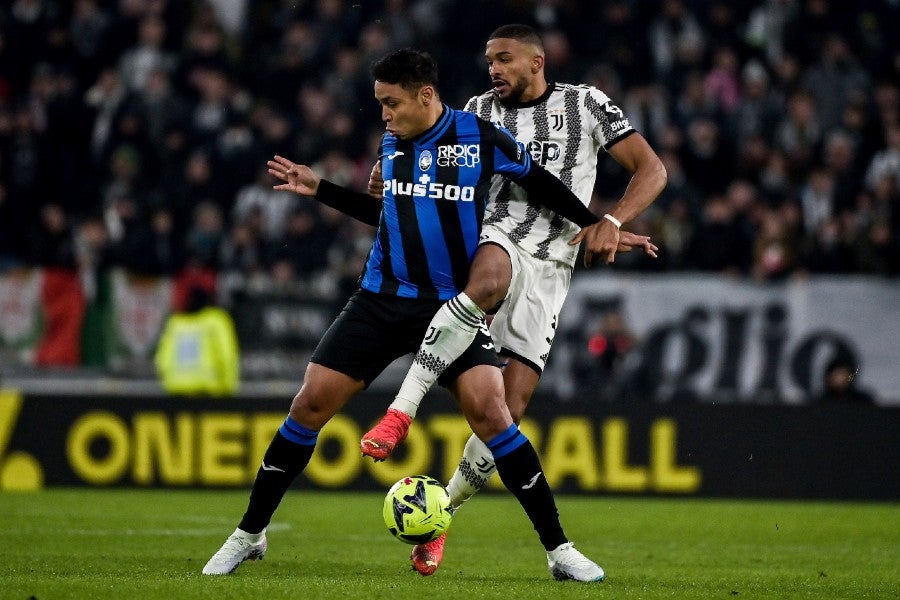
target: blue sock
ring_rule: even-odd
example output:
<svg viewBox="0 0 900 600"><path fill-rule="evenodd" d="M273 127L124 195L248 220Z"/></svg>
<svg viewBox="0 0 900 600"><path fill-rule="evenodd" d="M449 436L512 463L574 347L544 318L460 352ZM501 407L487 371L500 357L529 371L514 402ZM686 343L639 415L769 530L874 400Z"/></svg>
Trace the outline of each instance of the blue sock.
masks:
<svg viewBox="0 0 900 600"><path fill-rule="evenodd" d="M486 445L493 455L495 460L510 453L528 441L527 437L520 431L517 425L513 423L503 432L486 442Z"/></svg>

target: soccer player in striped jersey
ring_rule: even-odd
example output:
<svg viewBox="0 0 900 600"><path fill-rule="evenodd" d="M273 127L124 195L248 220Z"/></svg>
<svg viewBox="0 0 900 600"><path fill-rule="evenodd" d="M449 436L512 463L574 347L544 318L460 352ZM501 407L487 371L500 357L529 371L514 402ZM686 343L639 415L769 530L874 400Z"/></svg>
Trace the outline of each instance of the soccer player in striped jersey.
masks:
<svg viewBox="0 0 900 600"><path fill-rule="evenodd" d="M486 312L502 300L489 330L506 364L503 375L506 401L514 421L519 422L538 383L554 337L558 315L567 293L578 248L587 231L539 205L540 197L505 177L494 177L479 246L464 291L444 305L430 325L431 338L423 342L395 400L383 418L361 441L362 452L382 461L405 436L421 400L442 371L480 330ZM595 261L613 263L616 252L639 246L652 257L657 249L648 239L618 229L637 216L659 195L666 183L666 172L659 158L606 93L590 86L548 82L545 77L543 45L537 32L527 25L505 25L491 34L485 52L493 89L469 100L465 109L503 126L524 144L533 158L561 180L588 206L595 182L598 153L602 148L633 175L623 196L592 232L598 236L586 245L585 261L588 266ZM497 467L490 451L474 434L467 443L461 461L448 485L454 510L484 486ZM424 575L431 575L442 561L445 536L414 548L411 556L414 568Z"/></svg>
<svg viewBox="0 0 900 600"><path fill-rule="evenodd" d="M307 466L317 442L318 432L351 398L366 387L392 360L416 350L437 310L466 284L470 261L477 248L491 177L502 173L549 200L554 209L585 225L592 221L590 213L566 187L531 158L509 133L469 112L455 111L441 102L437 90L437 66L428 54L407 48L390 54L373 65L374 89L386 127L381 150L385 158L383 200L380 206L365 193L355 193L323 180L308 168L278 156L268 163L271 173L285 182L275 187L310 196L378 227L359 287L316 347L288 415L266 451L251 491L248 507L237 528L203 568L203 574L220 575L233 572L242 562L262 557L268 548L265 529L292 481ZM443 374L441 381L455 395L470 426L490 450L502 480L522 506L538 534L554 577L602 582L605 572L573 547L563 531L555 502L535 450L513 421L503 397L503 380L489 335L482 333Z"/></svg>

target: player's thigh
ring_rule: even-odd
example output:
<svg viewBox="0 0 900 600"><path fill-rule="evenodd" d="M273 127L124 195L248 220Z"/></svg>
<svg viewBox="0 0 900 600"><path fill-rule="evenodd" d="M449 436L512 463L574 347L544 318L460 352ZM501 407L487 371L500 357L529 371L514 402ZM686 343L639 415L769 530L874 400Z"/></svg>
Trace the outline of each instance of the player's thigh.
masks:
<svg viewBox="0 0 900 600"><path fill-rule="evenodd" d="M356 394L364 388L364 382L348 375L321 365L309 362L302 386L292 402L289 414L293 420L310 429L318 431Z"/></svg>
<svg viewBox="0 0 900 600"><path fill-rule="evenodd" d="M395 359L415 350L424 335L427 325L440 303L417 303L404 299L357 291L348 302L324 335L315 349L310 361L361 382L367 386Z"/></svg>
<svg viewBox="0 0 900 600"><path fill-rule="evenodd" d="M506 299L494 317L491 326L491 334L502 354L513 357L530 366L540 375L545 366L556 331L560 312L564 303L571 279L571 267L554 261L545 261L526 256L520 256L520 268L516 271Z"/></svg>
<svg viewBox="0 0 900 600"><path fill-rule="evenodd" d="M472 430L481 440L486 442L507 430L513 422L504 400L502 375L497 367L486 365L479 365L466 371L456 378L450 388L457 400Z"/></svg>

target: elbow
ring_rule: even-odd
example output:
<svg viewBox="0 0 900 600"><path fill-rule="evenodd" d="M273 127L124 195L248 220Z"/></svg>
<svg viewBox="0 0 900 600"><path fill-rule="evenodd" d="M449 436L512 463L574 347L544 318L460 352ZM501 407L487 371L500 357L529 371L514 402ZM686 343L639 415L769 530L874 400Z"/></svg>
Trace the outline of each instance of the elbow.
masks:
<svg viewBox="0 0 900 600"><path fill-rule="evenodd" d="M654 178L656 182L656 195L659 195L666 187L668 180L668 174L666 169L661 160L657 159L654 171Z"/></svg>
<svg viewBox="0 0 900 600"><path fill-rule="evenodd" d="M669 183L669 173L666 169L666 167L660 159L656 166L656 179L659 185L659 192L663 191Z"/></svg>

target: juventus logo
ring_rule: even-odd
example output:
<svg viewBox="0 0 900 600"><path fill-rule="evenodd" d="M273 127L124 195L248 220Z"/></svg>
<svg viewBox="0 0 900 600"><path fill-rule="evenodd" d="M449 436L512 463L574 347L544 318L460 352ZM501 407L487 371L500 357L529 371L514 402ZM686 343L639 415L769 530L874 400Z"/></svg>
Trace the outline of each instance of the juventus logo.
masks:
<svg viewBox="0 0 900 600"><path fill-rule="evenodd" d="M441 332L432 326L429 329L423 341L425 345L432 345L436 343L439 337Z"/></svg>
<svg viewBox="0 0 900 600"><path fill-rule="evenodd" d="M564 116L561 114L550 114L551 122L551 128L555 131L559 131L563 129L564 123Z"/></svg>
<svg viewBox="0 0 900 600"><path fill-rule="evenodd" d="M487 459L482 456L475 464L476 468L482 473L486 473L494 468L494 463Z"/></svg>

